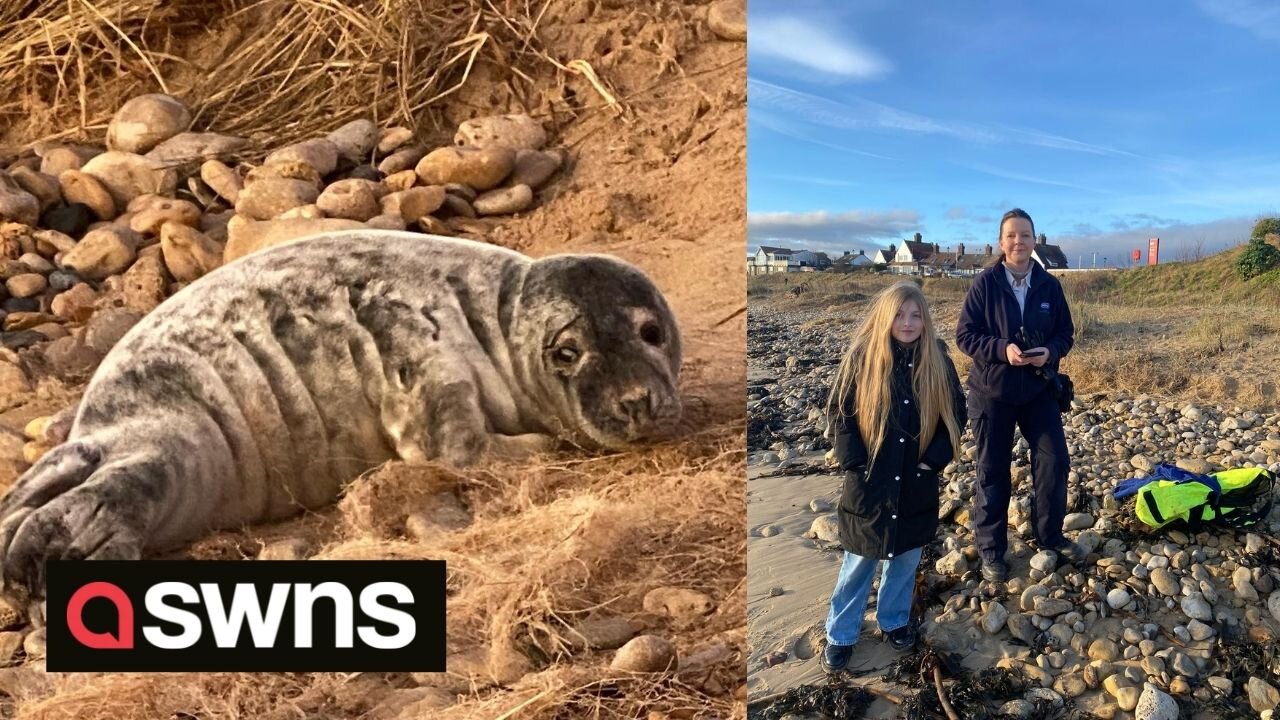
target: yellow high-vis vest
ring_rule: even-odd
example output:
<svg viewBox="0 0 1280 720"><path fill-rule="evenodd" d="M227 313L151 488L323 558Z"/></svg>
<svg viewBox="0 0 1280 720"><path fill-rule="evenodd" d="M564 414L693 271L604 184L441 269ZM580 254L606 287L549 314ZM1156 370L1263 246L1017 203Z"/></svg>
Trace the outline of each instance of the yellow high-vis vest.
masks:
<svg viewBox="0 0 1280 720"><path fill-rule="evenodd" d="M1234 527L1248 527L1265 517L1271 506L1274 478L1267 469L1259 467L1226 470L1208 475L1209 483L1198 480L1179 482L1161 479L1152 481L1139 488L1136 495L1136 514L1141 521L1154 529L1165 528L1184 528L1196 533L1205 523ZM1217 482L1218 488L1212 486L1213 480Z"/></svg>

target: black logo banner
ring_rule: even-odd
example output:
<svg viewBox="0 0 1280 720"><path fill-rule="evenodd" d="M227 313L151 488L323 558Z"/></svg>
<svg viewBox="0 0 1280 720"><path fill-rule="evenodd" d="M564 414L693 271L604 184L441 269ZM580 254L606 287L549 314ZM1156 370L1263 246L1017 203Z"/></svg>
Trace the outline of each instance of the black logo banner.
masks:
<svg viewBox="0 0 1280 720"><path fill-rule="evenodd" d="M47 670L61 672L97 671L390 672L444 672L446 648L446 574L444 561L49 561L47 568Z"/></svg>

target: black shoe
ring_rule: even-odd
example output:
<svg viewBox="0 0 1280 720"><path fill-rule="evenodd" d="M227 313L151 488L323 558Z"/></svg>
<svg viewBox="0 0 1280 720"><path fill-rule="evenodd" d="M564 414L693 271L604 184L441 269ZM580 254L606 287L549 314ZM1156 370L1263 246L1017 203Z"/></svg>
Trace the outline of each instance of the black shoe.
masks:
<svg viewBox="0 0 1280 720"><path fill-rule="evenodd" d="M1059 564L1066 563L1074 565L1081 565L1087 556L1083 548L1079 544L1069 541L1067 543L1053 549L1057 554L1059 558Z"/></svg>
<svg viewBox="0 0 1280 720"><path fill-rule="evenodd" d="M898 651L907 651L913 648L917 642L918 636L917 630L913 624L908 623L908 625L886 633L886 637L893 648Z"/></svg>
<svg viewBox="0 0 1280 720"><path fill-rule="evenodd" d="M983 578L990 582L1003 582L1007 579L1009 572L1008 564L1002 559L996 559L988 560L984 559L982 563L981 573Z"/></svg>
<svg viewBox="0 0 1280 720"><path fill-rule="evenodd" d="M854 645L841 645L827 644L823 651L820 661L820 664L823 671L829 674L835 674L841 672L847 665L852 655Z"/></svg>

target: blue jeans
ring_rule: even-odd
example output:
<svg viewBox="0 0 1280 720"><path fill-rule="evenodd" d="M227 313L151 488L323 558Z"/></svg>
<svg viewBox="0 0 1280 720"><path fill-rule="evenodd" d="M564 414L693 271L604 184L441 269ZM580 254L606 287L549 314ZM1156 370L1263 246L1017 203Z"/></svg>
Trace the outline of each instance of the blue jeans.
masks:
<svg viewBox="0 0 1280 720"><path fill-rule="evenodd" d="M874 574L880 560L845 552L843 561L830 602L830 609L826 624L827 643L835 645L854 645L858 640ZM924 548L916 548L885 561L877 599L877 621L882 631L889 632L909 624L914 590L916 570Z"/></svg>

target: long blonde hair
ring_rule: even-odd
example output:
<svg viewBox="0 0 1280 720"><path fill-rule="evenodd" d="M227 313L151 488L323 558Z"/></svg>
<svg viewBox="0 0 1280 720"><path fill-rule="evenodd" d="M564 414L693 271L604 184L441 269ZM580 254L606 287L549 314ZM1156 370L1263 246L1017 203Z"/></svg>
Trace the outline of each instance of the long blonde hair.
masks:
<svg viewBox="0 0 1280 720"><path fill-rule="evenodd" d="M868 450L868 465L874 460L882 442L891 410L891 378L893 359L891 328L898 312L907 301L914 301L920 309L923 321L922 332L916 343L912 388L920 414L919 454L923 454L934 434L939 417L944 422L954 451L958 457L961 431L957 424L953 403L953 391L944 352L939 346L934 326L923 292L916 284L903 280L877 294L871 303L864 320L854 332L840 365L828 404L828 415L833 421L839 416L850 416L845 413L848 395L856 389L856 396L852 414Z"/></svg>

